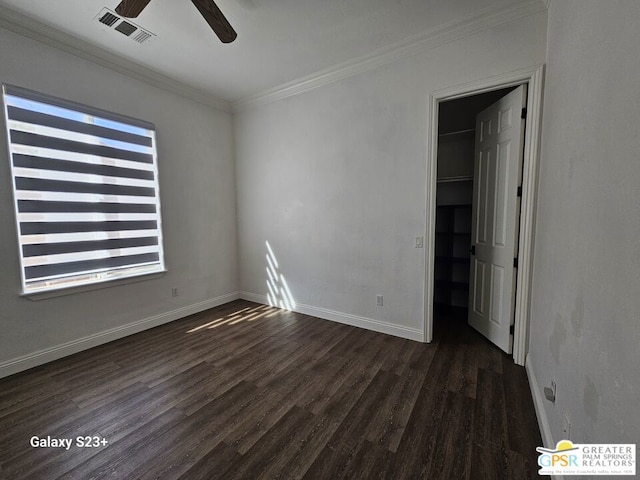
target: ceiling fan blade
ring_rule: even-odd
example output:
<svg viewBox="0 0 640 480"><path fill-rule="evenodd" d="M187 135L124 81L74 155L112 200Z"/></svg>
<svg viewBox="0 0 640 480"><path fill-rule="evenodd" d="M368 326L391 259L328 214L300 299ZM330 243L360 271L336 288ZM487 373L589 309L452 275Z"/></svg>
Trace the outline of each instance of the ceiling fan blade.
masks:
<svg viewBox="0 0 640 480"><path fill-rule="evenodd" d="M219 38L224 43L232 43L238 35L213 0L192 0L193 3Z"/></svg>
<svg viewBox="0 0 640 480"><path fill-rule="evenodd" d="M127 18L133 18L137 17L141 13L151 0L122 0L120 4L117 6L115 11L120 15Z"/></svg>

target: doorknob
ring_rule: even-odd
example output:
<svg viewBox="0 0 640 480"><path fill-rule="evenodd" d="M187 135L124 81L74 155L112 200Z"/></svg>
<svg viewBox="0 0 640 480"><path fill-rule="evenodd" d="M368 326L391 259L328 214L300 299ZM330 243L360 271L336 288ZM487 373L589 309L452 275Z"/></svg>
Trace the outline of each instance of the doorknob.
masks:
<svg viewBox="0 0 640 480"><path fill-rule="evenodd" d="M470 249L470 253L471 255L475 255L476 253L476 246L474 245L472 245Z"/></svg>

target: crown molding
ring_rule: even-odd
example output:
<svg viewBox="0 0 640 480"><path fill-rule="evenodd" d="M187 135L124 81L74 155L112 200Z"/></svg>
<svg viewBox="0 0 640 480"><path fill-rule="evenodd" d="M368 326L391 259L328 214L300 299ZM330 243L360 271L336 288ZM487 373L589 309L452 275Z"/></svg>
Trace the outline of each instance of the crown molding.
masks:
<svg viewBox="0 0 640 480"><path fill-rule="evenodd" d="M0 6L0 28L6 29L76 56L141 81L150 85L226 112L231 112L231 106L229 102L203 91L187 85L158 72L126 59L105 49L44 24L4 6Z"/></svg>
<svg viewBox="0 0 640 480"><path fill-rule="evenodd" d="M404 58L463 38L494 27L528 16L541 12L546 10L546 0L527 0L529 1L509 6L494 7L472 16L442 25L425 33L365 55L339 64L329 68L234 102L231 103L233 112L239 112L251 109L306 92L314 89L379 67Z"/></svg>
<svg viewBox="0 0 640 480"><path fill-rule="evenodd" d="M345 62L237 101L231 102L181 82L154 70L138 64L91 43L56 29L4 6L0 6L0 27L14 32L156 87L226 112L239 112L287 98L362 73L415 54L440 46L517 19L544 11L548 8L549 0L529 0L512 6L488 9L478 14L440 26L425 33L357 58Z"/></svg>

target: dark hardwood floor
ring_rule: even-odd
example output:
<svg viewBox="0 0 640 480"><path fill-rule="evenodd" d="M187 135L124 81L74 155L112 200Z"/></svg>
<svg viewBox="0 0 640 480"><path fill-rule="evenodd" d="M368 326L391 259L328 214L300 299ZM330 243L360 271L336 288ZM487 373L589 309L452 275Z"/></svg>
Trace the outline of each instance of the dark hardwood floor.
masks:
<svg viewBox="0 0 640 480"><path fill-rule="evenodd" d="M427 345L247 302L238 301L141 333L0 380L0 479L189 479L423 479L538 479L535 447L542 445L525 371L477 333L456 319L442 322L435 342ZM74 439L71 448L35 448L30 445L31 436ZM94 448L80 448L74 443L77 436L100 436L109 444Z"/></svg>

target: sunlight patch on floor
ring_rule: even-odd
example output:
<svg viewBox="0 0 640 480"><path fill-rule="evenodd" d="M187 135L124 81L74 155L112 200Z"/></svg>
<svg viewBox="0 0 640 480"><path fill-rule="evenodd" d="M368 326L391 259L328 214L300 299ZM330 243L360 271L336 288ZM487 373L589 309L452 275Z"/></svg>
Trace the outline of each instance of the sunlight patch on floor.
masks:
<svg viewBox="0 0 640 480"><path fill-rule="evenodd" d="M244 322L253 322L260 319L266 318L270 318L278 313L278 309L268 305L262 305L254 307L249 307L230 313L227 315L205 323L187 331L187 333L194 333L200 331L213 329L225 325L235 325Z"/></svg>

